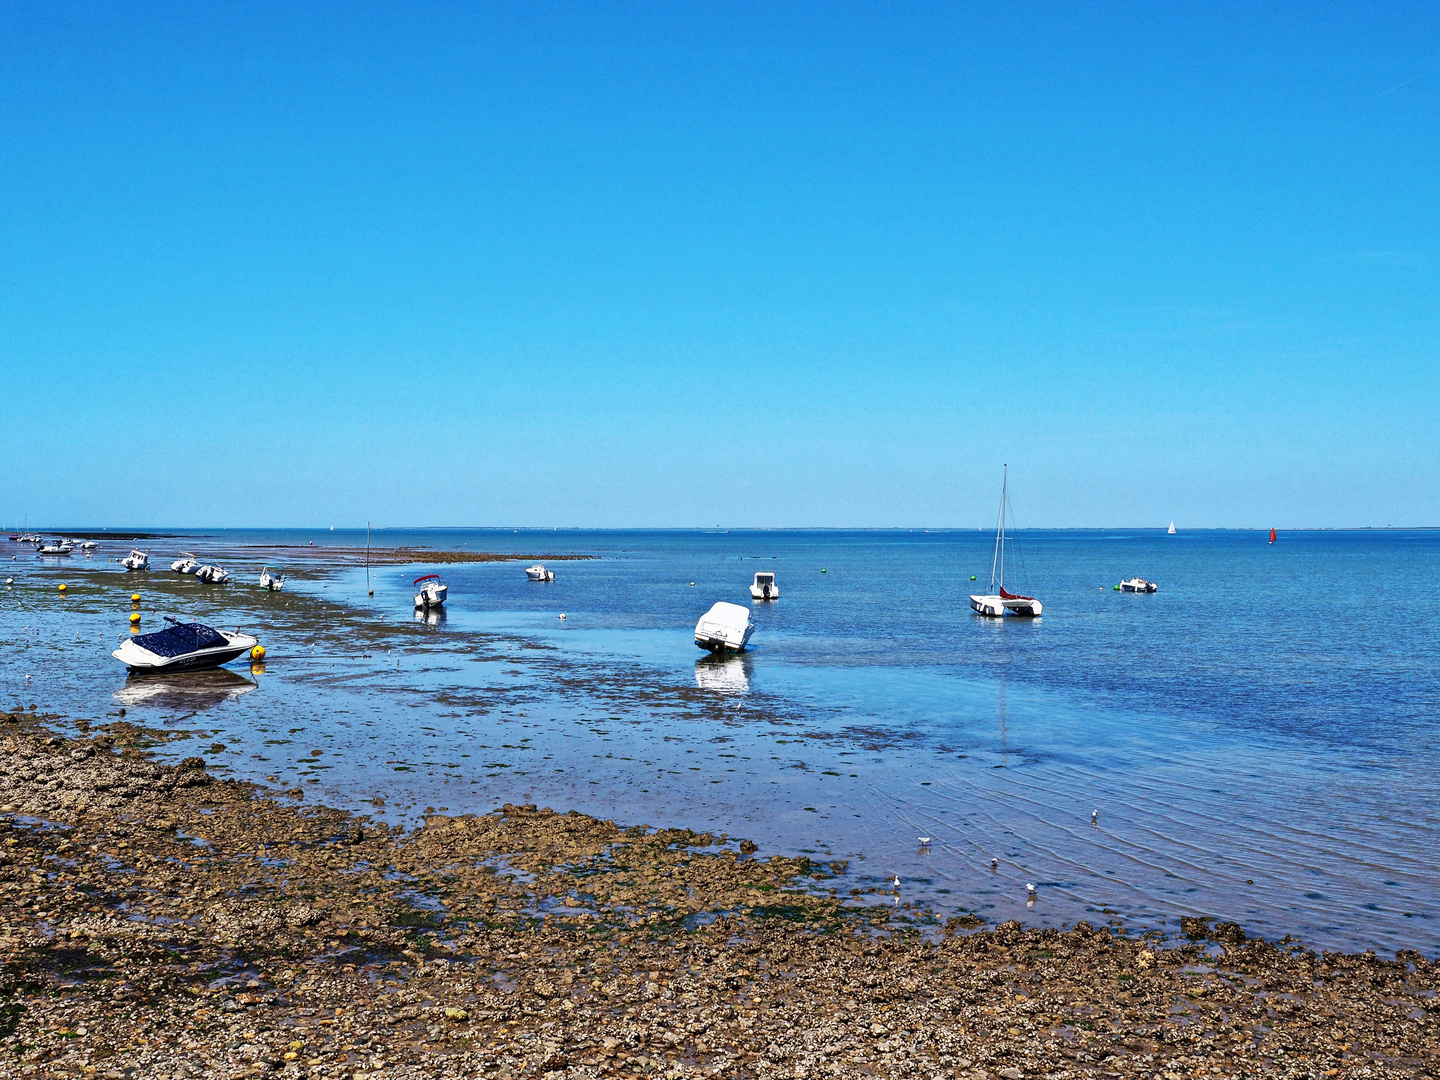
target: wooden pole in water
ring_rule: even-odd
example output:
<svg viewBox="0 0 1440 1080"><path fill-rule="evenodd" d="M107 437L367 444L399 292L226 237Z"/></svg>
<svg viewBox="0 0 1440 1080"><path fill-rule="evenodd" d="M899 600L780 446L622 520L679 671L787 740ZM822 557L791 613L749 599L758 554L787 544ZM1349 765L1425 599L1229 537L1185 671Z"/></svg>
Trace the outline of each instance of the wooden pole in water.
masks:
<svg viewBox="0 0 1440 1080"><path fill-rule="evenodd" d="M366 559L367 581L367 590L369 595L373 596L373 588L370 587L370 522L367 521L367 549Z"/></svg>

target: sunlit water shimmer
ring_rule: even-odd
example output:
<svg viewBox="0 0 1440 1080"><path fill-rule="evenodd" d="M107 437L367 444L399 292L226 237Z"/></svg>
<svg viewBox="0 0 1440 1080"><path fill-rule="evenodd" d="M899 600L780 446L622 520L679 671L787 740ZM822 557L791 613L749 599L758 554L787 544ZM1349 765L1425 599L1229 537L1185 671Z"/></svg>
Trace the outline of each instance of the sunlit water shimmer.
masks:
<svg viewBox="0 0 1440 1080"><path fill-rule="evenodd" d="M1031 922L1106 921L1173 928L1179 914L1223 915L1267 937L1293 933L1314 946L1440 952L1436 711L1440 645L1440 533L1391 531L1283 533L1275 546L1253 532L1027 531L1008 581L1045 601L1043 620L984 620L969 613L966 596L989 577L993 541L983 532L507 532L384 532L377 545L597 556L553 564L555 583L528 583L521 562L442 566L451 594L443 616L427 621L412 613L410 581L424 565L372 570L336 568L322 559L327 546L364 544L363 533L190 533L150 542L157 570L127 575L112 561L130 545L106 540L94 559L43 560L13 543L0 609L0 700L100 721L126 707L129 720L199 733L164 750L180 756L204 749L216 768L407 824L430 807L465 813L523 800L648 825L687 825L755 838L766 849L850 858L851 887L872 890L901 877L899 901ZM129 679L110 655L139 589L147 631L166 613L253 630L270 650L264 672L235 669L198 678ZM695 619L716 599L746 602L752 574L774 570L782 599L753 606L758 630L745 657L716 663L690 643ZM237 582L212 587L162 571L180 548L223 557ZM288 591L269 595L254 585L261 560L289 562ZM1137 573L1161 584L1154 596L1115 593L1113 583Z"/></svg>

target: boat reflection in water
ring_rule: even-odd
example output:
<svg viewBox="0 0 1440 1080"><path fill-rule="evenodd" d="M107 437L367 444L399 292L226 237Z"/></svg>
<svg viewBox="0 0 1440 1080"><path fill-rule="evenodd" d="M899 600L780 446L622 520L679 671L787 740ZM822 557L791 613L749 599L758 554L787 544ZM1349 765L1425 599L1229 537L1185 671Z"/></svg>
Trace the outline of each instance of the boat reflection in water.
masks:
<svg viewBox="0 0 1440 1080"><path fill-rule="evenodd" d="M435 606L431 607L415 607L414 612L414 620L430 626L434 626L444 624L448 618L446 609L442 606Z"/></svg>
<svg viewBox="0 0 1440 1080"><path fill-rule="evenodd" d="M716 653L702 658L695 663L695 683L700 689L722 694L733 695L748 693L750 686L750 660L748 656L733 654Z"/></svg>
<svg viewBox="0 0 1440 1080"><path fill-rule="evenodd" d="M257 688L257 683L233 671L218 668L186 673L132 673L121 688L112 695L124 707L146 706L191 711L202 711L235 699Z"/></svg>

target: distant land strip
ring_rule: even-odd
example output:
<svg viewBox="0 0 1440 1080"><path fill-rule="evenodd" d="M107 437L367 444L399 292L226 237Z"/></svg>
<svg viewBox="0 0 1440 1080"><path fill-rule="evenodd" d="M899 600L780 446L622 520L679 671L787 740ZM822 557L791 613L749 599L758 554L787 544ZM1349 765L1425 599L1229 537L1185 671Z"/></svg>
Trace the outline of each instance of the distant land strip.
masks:
<svg viewBox="0 0 1440 1080"><path fill-rule="evenodd" d="M523 561L575 561L592 559L596 556L581 554L542 554L502 553L458 550L436 550L418 546L369 548L368 559L370 565L392 565L416 563L477 563ZM367 558L367 549L363 547L314 547L307 545L259 545L268 550L304 552L316 561L329 561L364 564Z"/></svg>

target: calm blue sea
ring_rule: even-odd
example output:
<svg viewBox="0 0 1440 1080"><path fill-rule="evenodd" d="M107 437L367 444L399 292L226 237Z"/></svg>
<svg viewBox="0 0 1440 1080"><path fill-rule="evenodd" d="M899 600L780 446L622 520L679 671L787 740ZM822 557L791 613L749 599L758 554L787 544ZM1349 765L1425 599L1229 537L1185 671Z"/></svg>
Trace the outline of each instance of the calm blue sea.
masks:
<svg viewBox="0 0 1440 1080"><path fill-rule="evenodd" d="M994 536L982 531L381 531L374 544L594 556L550 564L558 580L531 584L515 562L442 566L451 594L442 619L415 620L409 582L427 566L375 568L369 597L363 569L321 571L308 546L364 545L364 532L319 532L193 532L152 546L221 553L238 576L226 593L157 579L170 611L246 623L268 641L272 661L240 691L210 702L140 695L92 639L115 635L119 610L53 602L51 577L78 571L30 560L5 597L0 693L52 694L77 711L125 700L160 723L212 723L234 774L311 782L325 799L359 807L380 792L388 815L407 821L430 805L465 812L523 799L653 825L685 824L754 837L768 848L849 857L854 886L868 891L901 876L904 902L1035 922L1105 921L1172 927L1181 913L1236 918L1255 932L1329 947L1440 950L1437 683L1440 655L1440 533L1427 531L1284 532L1273 546L1260 531L1025 531L1007 558L1007 585L1044 601L1043 619L979 619L966 599L988 583ZM717 663L694 648L689 633L712 601L749 602L746 586L758 570L776 573L781 599L753 606L757 630L745 657ZM377 641L347 647L343 627L310 627L296 606L307 596L334 601ZM288 598L257 597L252 574L278 558L296 571ZM1120 594L1112 586L1135 574L1160 583L1156 595ZM87 572L118 592L136 579L96 562Z"/></svg>

